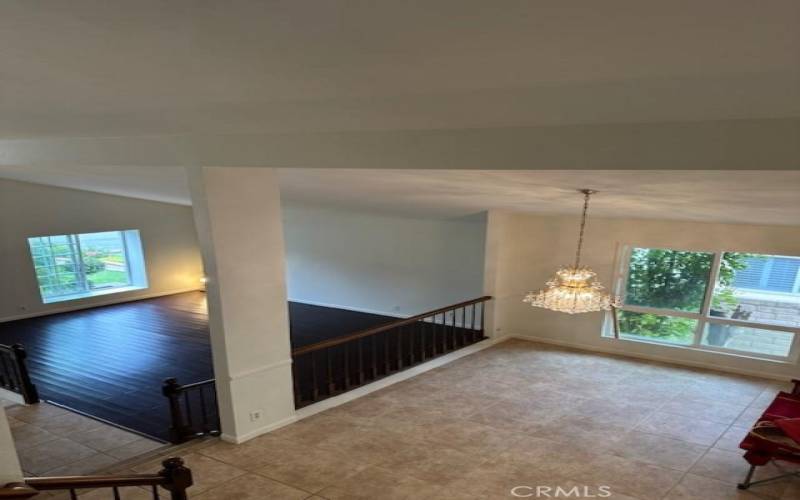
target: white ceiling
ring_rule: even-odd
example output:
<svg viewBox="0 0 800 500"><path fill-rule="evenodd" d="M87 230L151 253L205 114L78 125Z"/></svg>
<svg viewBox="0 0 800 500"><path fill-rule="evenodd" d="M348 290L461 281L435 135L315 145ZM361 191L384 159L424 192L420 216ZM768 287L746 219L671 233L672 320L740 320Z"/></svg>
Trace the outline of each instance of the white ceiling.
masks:
<svg viewBox="0 0 800 500"><path fill-rule="evenodd" d="M451 170L293 169L278 169L282 196L289 201L419 216L455 217L489 209L504 209L536 213L578 213L581 199L574 190L587 187L601 191L593 200L592 214L596 216L644 218L800 226L800 171L511 171ZM190 203L184 168L168 167L130 169L106 167L74 167L53 169L0 167L0 177L52 185L182 204Z"/></svg>
<svg viewBox="0 0 800 500"><path fill-rule="evenodd" d="M795 0L576 1L432 0L423 2L326 0L198 2L194 0L84 0L58 1L4 0L0 5L0 138L59 136L81 137L213 133L225 134L359 130L397 130L790 117L800 115L800 3Z"/></svg>
<svg viewBox="0 0 800 500"><path fill-rule="evenodd" d="M797 168L800 140L800 3L796 0L608 0L604 1L430 0L425 2L328 0L198 2L194 0L3 0L0 4L0 177L178 203L189 203L183 169L149 165L223 165L343 167L332 170L281 170L282 191L287 199L413 214L457 215L490 208L573 213L577 210L572 190L586 186L602 190L592 210L600 215L799 225L798 172L646 171L508 171L513 168ZM382 168L481 168L477 170L368 170Z"/></svg>

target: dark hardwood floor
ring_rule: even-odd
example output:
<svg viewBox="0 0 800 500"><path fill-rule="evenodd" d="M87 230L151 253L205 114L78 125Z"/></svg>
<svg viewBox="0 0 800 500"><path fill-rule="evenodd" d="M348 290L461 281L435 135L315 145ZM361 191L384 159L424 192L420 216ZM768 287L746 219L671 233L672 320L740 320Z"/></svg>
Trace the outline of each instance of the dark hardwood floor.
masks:
<svg viewBox="0 0 800 500"><path fill-rule="evenodd" d="M28 352L31 375L42 398L150 436L166 440L168 424L166 398L159 392L164 378L174 377L184 384L213 378L205 293L191 292L170 296L4 323L0 323L0 344L22 343ZM289 303L292 346L298 347L390 321L395 318L296 303Z"/></svg>

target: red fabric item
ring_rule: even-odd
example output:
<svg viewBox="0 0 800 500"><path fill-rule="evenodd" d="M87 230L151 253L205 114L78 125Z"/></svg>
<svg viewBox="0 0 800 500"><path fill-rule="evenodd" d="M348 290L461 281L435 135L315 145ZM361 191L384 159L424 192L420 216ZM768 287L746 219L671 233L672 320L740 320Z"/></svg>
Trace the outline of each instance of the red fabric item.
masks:
<svg viewBox="0 0 800 500"><path fill-rule="evenodd" d="M771 460L781 460L800 464L800 442L793 438L791 439L797 442L797 446L789 446L785 443L781 444L761 438L751 431L740 444L740 448L746 450L744 457L751 465L764 465ZM756 426L761 422L768 421L773 422L776 426L778 421L795 420L800 420L800 397L792 393L780 392L758 420Z"/></svg>
<svg viewBox="0 0 800 500"><path fill-rule="evenodd" d="M787 418L775 420L775 424L787 435L799 444L800 444L800 418Z"/></svg>
<svg viewBox="0 0 800 500"><path fill-rule="evenodd" d="M774 419L781 418L796 418L800 417L800 401L797 397L784 392L780 392L769 406L764 412L762 418Z"/></svg>

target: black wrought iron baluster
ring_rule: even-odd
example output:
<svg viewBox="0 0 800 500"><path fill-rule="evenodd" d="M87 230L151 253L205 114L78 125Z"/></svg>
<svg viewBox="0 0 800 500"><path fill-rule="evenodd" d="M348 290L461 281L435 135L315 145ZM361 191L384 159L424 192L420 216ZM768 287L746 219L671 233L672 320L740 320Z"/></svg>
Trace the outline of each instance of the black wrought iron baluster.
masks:
<svg viewBox="0 0 800 500"><path fill-rule="evenodd" d="M437 348L438 338L436 320L436 314L431 317L430 325L429 325L431 336L431 357L436 357L437 353Z"/></svg>
<svg viewBox="0 0 800 500"><path fill-rule="evenodd" d="M332 356L333 348L328 348L325 350L326 358L326 383L329 396L334 394L335 390L335 380L333 374L333 363Z"/></svg>
<svg viewBox="0 0 800 500"><path fill-rule="evenodd" d="M444 344L443 353L449 352L450 348L450 330L448 324L448 316L447 311L443 313L443 320L444 340Z"/></svg>
<svg viewBox="0 0 800 500"><path fill-rule="evenodd" d="M302 403L302 395L300 387L300 383L298 371L299 371L298 364L299 360L294 360L291 366L294 397L296 407Z"/></svg>
<svg viewBox="0 0 800 500"><path fill-rule="evenodd" d="M185 412L187 426L188 430L193 434L196 432L194 428L191 406L189 396L189 391L183 391L185 409L186 413Z"/></svg>
<svg viewBox="0 0 800 500"><path fill-rule="evenodd" d="M395 329L395 333L397 349L396 361L397 363L397 369L400 370L404 367L403 359L403 355L402 342L403 338L402 336L403 328L402 326Z"/></svg>
<svg viewBox="0 0 800 500"><path fill-rule="evenodd" d="M445 321L447 322L447 317L451 318L450 319L449 332L448 339L448 350L452 350L455 349L455 340L454 319L453 310L450 310L445 313L446 317Z"/></svg>
<svg viewBox="0 0 800 500"><path fill-rule="evenodd" d="M446 317L446 313L442 313L442 321L440 325L441 333L440 338L441 336L442 344L440 352L442 354L447 353L447 336Z"/></svg>
<svg viewBox="0 0 800 500"><path fill-rule="evenodd" d="M453 312L456 317L457 329L459 341L459 346L462 347L466 345L466 341L464 333L465 313L464 308L460 308ZM457 321L458 313L457 315L459 309L461 310L462 315L461 313L462 319L459 327Z"/></svg>
<svg viewBox="0 0 800 500"><path fill-rule="evenodd" d="M476 339L477 335L476 336L475 323L475 319L476 307L474 303L471 306L471 320L470 333L473 343Z"/></svg>
<svg viewBox="0 0 800 500"><path fill-rule="evenodd" d="M424 351L426 350L425 341L425 318L422 318L419 322L419 335L420 357L420 361L425 361L428 357L428 353Z"/></svg>
<svg viewBox="0 0 800 500"><path fill-rule="evenodd" d="M484 331L484 313L485 307L484 309L485 303L481 301L480 306L480 337L483 338L485 334Z"/></svg>
<svg viewBox="0 0 800 500"><path fill-rule="evenodd" d="M218 406L216 393L215 384L210 385L210 393L212 402L211 407L215 413L214 412L215 418L214 422L217 428L213 430L218 434L220 429L219 424Z"/></svg>
<svg viewBox="0 0 800 500"><path fill-rule="evenodd" d="M205 403L204 387L200 385L197 389L199 394L199 398L200 410L202 418L202 432L205 433L210 432L209 423L206 402Z"/></svg>
<svg viewBox="0 0 800 500"><path fill-rule="evenodd" d="M317 372L316 355L315 357L316 351L312 351L310 354L311 362L312 386L312 401L317 401L319 397L319 388Z"/></svg>
<svg viewBox="0 0 800 500"><path fill-rule="evenodd" d="M349 352L348 347L349 343L342 344L344 356L344 390L346 391L350 389L350 375L349 356Z"/></svg>
<svg viewBox="0 0 800 500"><path fill-rule="evenodd" d="M357 344L358 350L357 348L358 354L358 381L359 385L363 385L365 378L364 374L363 353L363 338L357 339L358 345Z"/></svg>
<svg viewBox="0 0 800 500"><path fill-rule="evenodd" d="M456 309L451 309L451 325L452 347L453 351L458 348L457 335L457 327L456 320L457 318L456 313Z"/></svg>
<svg viewBox="0 0 800 500"><path fill-rule="evenodd" d="M389 375L391 371L390 365L389 348L389 337L390 331L388 330L383 334L384 340L384 353L385 371L385 375Z"/></svg>
<svg viewBox="0 0 800 500"><path fill-rule="evenodd" d="M372 359L371 357L372 365L372 377L374 381L378 378L377 365L377 335L371 335Z"/></svg>

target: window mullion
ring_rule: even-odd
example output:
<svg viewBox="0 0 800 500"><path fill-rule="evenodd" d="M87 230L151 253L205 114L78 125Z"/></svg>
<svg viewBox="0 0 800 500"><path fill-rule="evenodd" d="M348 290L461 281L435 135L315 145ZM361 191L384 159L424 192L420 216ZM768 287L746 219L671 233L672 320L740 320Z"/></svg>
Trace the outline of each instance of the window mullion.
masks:
<svg viewBox="0 0 800 500"><path fill-rule="evenodd" d="M699 320L702 318L702 313L697 313L684 311L673 309L665 309L634 305L624 305L620 308L623 310L637 313L652 314L663 316L681 317L690 319Z"/></svg>
<svg viewBox="0 0 800 500"><path fill-rule="evenodd" d="M123 256L126 270L127 278L127 285L133 284L132 273L130 264L128 244L126 231L120 231L119 233L123 247Z"/></svg>
<svg viewBox="0 0 800 500"><path fill-rule="evenodd" d="M710 314L710 310L716 285L719 275L722 259L722 251L717 251L714 254L706 288L702 307L700 313L700 317L697 324L694 337L693 345L698 346L701 344L703 332L706 324L706 319Z"/></svg>
<svg viewBox="0 0 800 500"><path fill-rule="evenodd" d="M617 270L620 276L618 281L616 284L617 288L616 292L622 299L624 304L624 298L627 293L626 286L628 278L628 274L630 265L630 256L632 247L625 245L627 246L623 246L620 258L621 258Z"/></svg>
<svg viewBox="0 0 800 500"><path fill-rule="evenodd" d="M779 325L767 323L753 322L745 320L734 319L719 317L712 317L707 319L707 323L712 323L749 328L753 328L765 330L784 332L792 332L790 333L800 334L800 327L795 326Z"/></svg>
<svg viewBox="0 0 800 500"><path fill-rule="evenodd" d="M85 292L89 290L89 285L86 277L85 268L83 261L82 253L80 244L79 235L70 235L70 238L74 240L74 245L72 245L73 256L73 260L78 262L77 269L77 276Z"/></svg>

